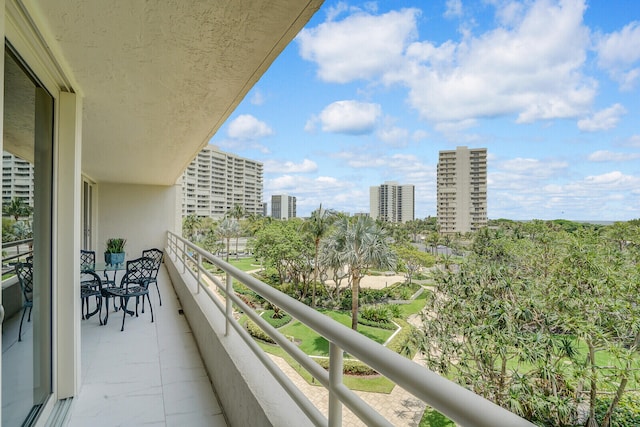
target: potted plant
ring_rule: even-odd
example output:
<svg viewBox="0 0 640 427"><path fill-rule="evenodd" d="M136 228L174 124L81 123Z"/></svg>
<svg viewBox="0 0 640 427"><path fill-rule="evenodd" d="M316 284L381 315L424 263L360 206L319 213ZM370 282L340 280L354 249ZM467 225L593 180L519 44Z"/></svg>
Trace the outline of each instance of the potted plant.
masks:
<svg viewBox="0 0 640 427"><path fill-rule="evenodd" d="M119 265L124 263L125 255L124 248L126 243L126 239L120 238L109 238L106 242L106 249L104 253L105 263L108 265Z"/></svg>

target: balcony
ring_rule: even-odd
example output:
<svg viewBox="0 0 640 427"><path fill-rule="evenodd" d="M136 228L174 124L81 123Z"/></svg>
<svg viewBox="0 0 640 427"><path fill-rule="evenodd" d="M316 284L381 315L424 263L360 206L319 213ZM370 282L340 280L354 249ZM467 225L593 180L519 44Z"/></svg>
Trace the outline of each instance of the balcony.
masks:
<svg viewBox="0 0 640 427"><path fill-rule="evenodd" d="M158 424L169 426L193 426L197 425L220 426L227 425L217 398L198 352L198 347L185 317L179 313L180 306L166 271L163 267L158 279L164 305L157 305L157 295L152 295L155 323L151 323L148 311L137 318L128 317L123 333L120 329L122 319L121 312L110 313L108 325L100 326L96 316L82 321L81 334L81 376L82 384L79 395L73 400L69 416L69 426L133 425Z"/></svg>
<svg viewBox="0 0 640 427"><path fill-rule="evenodd" d="M121 313L110 313L109 325L99 326L96 317L82 321L82 386L71 407L68 425L117 425L155 423L167 425L237 425L383 425L415 425L426 401L462 425L531 425L526 421L433 373L419 364L404 358L324 316L225 263L170 232L166 259L160 277L163 306L154 306L156 321L150 324L148 313L127 320L124 332L120 332ZM276 331L263 327L299 364L307 369L323 387L311 386L299 378L286 363L277 363L260 349L234 318L231 304L243 307L243 302L232 293L225 296L231 285L231 277L242 282L326 337L331 343L331 367L328 373ZM352 392L342 385L341 372L343 350L357 357L398 384L391 395ZM203 258L227 271L227 280L217 278L201 268ZM260 325L261 319L254 314L254 321ZM252 313L245 305L245 312Z"/></svg>

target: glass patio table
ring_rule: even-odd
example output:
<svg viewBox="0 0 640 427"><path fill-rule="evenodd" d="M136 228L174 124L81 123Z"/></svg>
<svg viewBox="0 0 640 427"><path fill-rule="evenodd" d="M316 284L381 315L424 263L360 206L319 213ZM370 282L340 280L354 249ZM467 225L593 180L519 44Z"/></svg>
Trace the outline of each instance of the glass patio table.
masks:
<svg viewBox="0 0 640 427"><path fill-rule="evenodd" d="M118 281L118 272L122 271L126 271L127 259L122 263L114 264L110 264L103 262L97 262L94 264L89 264L81 265L81 271L85 271L102 272L104 276L102 294L106 301L106 306L107 314L103 322L105 322L108 318L109 302L108 304L109 298L114 298L114 310L117 311L121 308L116 305L116 298L107 290L110 288L119 287L120 285ZM112 278L109 277L109 272L113 272ZM127 313L132 314L134 313L128 309Z"/></svg>

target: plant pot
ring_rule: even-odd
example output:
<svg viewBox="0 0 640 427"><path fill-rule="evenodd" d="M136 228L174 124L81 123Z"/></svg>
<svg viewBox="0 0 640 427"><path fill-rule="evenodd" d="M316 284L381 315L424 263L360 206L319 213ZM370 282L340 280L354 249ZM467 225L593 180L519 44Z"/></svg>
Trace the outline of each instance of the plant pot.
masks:
<svg viewBox="0 0 640 427"><path fill-rule="evenodd" d="M125 256L124 252L119 253L115 253L105 252L104 255L105 263L108 265L112 266L116 266L120 265L124 263Z"/></svg>

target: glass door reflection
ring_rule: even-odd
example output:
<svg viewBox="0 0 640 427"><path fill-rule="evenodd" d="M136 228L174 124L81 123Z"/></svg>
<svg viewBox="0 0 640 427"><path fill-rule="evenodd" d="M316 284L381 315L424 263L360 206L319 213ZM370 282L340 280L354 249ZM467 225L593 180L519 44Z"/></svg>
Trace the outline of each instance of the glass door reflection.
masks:
<svg viewBox="0 0 640 427"><path fill-rule="evenodd" d="M12 53L10 46L5 45L3 140L3 246L9 241L25 240L24 244L17 247L18 251L29 248L33 253L3 261L3 272L15 270L15 263L31 263L33 270L33 291L28 296L22 291L16 277L3 280L2 302L5 309L5 317L2 327L2 426L28 426L35 422L43 405L52 393L52 364L51 282L53 141L53 99L21 62L18 56ZM15 248L4 252L3 258L10 258ZM30 297L32 301L31 313L25 303ZM25 308L25 313L19 341L20 322Z"/></svg>

